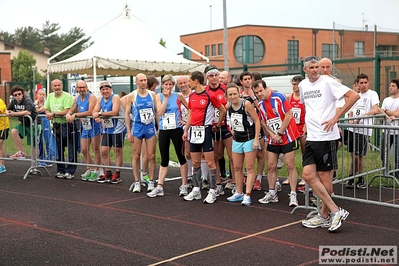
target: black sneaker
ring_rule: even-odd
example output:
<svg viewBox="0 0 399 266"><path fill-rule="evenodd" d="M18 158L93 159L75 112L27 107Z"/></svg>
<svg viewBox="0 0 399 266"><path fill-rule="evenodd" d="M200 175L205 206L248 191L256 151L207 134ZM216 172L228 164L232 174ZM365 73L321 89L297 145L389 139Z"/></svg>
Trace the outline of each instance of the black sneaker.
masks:
<svg viewBox="0 0 399 266"><path fill-rule="evenodd" d="M354 189L354 184L349 182L345 185L345 188L350 189Z"/></svg>
<svg viewBox="0 0 399 266"><path fill-rule="evenodd" d="M104 175L100 176L97 180L98 183L105 183L110 182L111 178L111 176L110 176L105 173Z"/></svg>
<svg viewBox="0 0 399 266"><path fill-rule="evenodd" d="M367 187L367 185L362 182L359 182L356 184L356 188L359 189L366 189Z"/></svg>

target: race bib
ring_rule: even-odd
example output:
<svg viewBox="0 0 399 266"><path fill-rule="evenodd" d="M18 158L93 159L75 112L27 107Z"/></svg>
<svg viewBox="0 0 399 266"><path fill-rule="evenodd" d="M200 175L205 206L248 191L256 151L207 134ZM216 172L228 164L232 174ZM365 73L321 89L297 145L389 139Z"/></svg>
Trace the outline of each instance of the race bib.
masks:
<svg viewBox="0 0 399 266"><path fill-rule="evenodd" d="M114 126L111 118L104 118L103 121L104 127L107 128L113 128Z"/></svg>
<svg viewBox="0 0 399 266"><path fill-rule="evenodd" d="M176 129L176 123L175 114L173 113L165 113L162 118L163 128L165 130L172 129Z"/></svg>
<svg viewBox="0 0 399 266"><path fill-rule="evenodd" d="M220 115L220 110L219 109L215 109L214 116L214 123L218 123Z"/></svg>
<svg viewBox="0 0 399 266"><path fill-rule="evenodd" d="M362 116L366 113L365 110L365 105L357 105L354 111L354 116Z"/></svg>
<svg viewBox="0 0 399 266"><path fill-rule="evenodd" d="M301 109L300 108L296 108L294 107L290 110L292 110L292 114L295 120L296 124L299 124L300 122L301 113Z"/></svg>
<svg viewBox="0 0 399 266"><path fill-rule="evenodd" d="M144 109L140 109L139 111L140 115L140 119L143 124L147 125L153 122L154 116L153 109L151 108L146 108Z"/></svg>
<svg viewBox="0 0 399 266"><path fill-rule="evenodd" d="M280 117L276 117L276 118L269 119L267 120L267 124L270 130L271 129L274 133L278 133L276 132L281 128L282 124L282 119L281 121Z"/></svg>
<svg viewBox="0 0 399 266"><path fill-rule="evenodd" d="M86 118L82 118L81 123L82 121L82 126L84 130L91 130L92 128L90 118L84 117Z"/></svg>
<svg viewBox="0 0 399 266"><path fill-rule="evenodd" d="M187 120L187 118L188 110L184 108L183 107L181 112L182 120L182 121L186 122Z"/></svg>
<svg viewBox="0 0 399 266"><path fill-rule="evenodd" d="M194 144L201 144L204 142L205 136L205 127L203 126L193 126L190 128L191 132L190 142Z"/></svg>
<svg viewBox="0 0 399 266"><path fill-rule="evenodd" d="M241 114L236 113L232 113L231 116L231 125L234 131L240 132L244 132L245 130L243 123L243 115Z"/></svg>

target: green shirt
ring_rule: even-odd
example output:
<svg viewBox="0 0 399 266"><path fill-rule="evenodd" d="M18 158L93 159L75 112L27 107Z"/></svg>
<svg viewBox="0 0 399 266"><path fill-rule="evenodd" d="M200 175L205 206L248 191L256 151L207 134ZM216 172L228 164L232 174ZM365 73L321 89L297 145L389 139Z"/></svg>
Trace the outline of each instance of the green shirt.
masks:
<svg viewBox="0 0 399 266"><path fill-rule="evenodd" d="M45 105L45 109L51 112L52 113L60 112L71 108L74 102L74 98L69 93L65 92L62 93L60 97L56 98L54 92L49 94L46 100ZM64 117L58 117L53 119L53 123L60 123L62 124L67 122L66 118Z"/></svg>

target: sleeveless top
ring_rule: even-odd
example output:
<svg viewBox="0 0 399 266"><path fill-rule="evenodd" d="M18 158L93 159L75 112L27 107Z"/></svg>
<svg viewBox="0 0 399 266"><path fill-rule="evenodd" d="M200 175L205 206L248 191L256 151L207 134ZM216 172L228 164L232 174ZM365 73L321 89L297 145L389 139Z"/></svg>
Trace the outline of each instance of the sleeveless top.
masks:
<svg viewBox="0 0 399 266"><path fill-rule="evenodd" d="M103 119L103 123L104 125L103 130L103 134L117 134L121 133L125 131L125 123L124 118L108 118L108 117ZM104 97L101 99L100 104L100 108L102 112L107 112L112 111L113 105L112 100L115 94L112 94L110 98L109 98L107 102L105 101ZM120 110L119 111L118 116L124 116L124 111L122 106L120 106Z"/></svg>
<svg viewBox="0 0 399 266"><path fill-rule="evenodd" d="M95 122L93 118L86 117L82 117L81 119L82 129L85 130L90 130L94 128L99 128L101 127L101 123ZM89 99L91 95L91 93L87 93L86 97L85 97L84 101L82 101L80 96L78 96L77 103L77 105L79 112L84 112L88 111L89 107Z"/></svg>
<svg viewBox="0 0 399 266"><path fill-rule="evenodd" d="M132 120L132 127L133 127L135 123L141 123L147 125L154 124L155 118L155 111L154 100L149 91L145 97L140 96L137 92L137 91L132 92L134 93L135 98L131 108Z"/></svg>
<svg viewBox="0 0 399 266"><path fill-rule="evenodd" d="M228 113L230 117L231 125L234 132L233 137L235 141L240 142L245 142L255 138L255 126L254 122L252 118L245 110L245 104L246 100L242 99L240 105L238 109L234 109L232 105L229 106Z"/></svg>
<svg viewBox="0 0 399 266"><path fill-rule="evenodd" d="M179 109L180 102L178 98L178 94L175 92L173 92L167 101L167 105L163 116L160 116L160 123L159 128L160 130L164 130L180 128L179 123L178 125L178 120L180 116L180 107ZM165 100L164 94L160 94L161 103Z"/></svg>

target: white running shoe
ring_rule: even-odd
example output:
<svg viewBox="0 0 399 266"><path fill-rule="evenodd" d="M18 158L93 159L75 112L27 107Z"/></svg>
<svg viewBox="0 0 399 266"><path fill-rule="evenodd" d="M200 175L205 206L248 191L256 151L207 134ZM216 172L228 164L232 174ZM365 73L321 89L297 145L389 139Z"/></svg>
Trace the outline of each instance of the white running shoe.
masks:
<svg viewBox="0 0 399 266"><path fill-rule="evenodd" d="M164 189L161 187L157 187L155 188L151 191L147 193L147 196L151 198L159 196L161 197L164 196Z"/></svg>
<svg viewBox="0 0 399 266"><path fill-rule="evenodd" d="M205 203L212 204L215 202L217 197L215 192L213 192L209 191L207 196L204 200L203 202Z"/></svg>
<svg viewBox="0 0 399 266"><path fill-rule="evenodd" d="M140 182L134 182L134 187L132 191L134 192L132 193L137 193L141 192L141 189Z"/></svg>
<svg viewBox="0 0 399 266"><path fill-rule="evenodd" d="M247 195L244 195L243 199L241 203L241 205L246 206L250 206L251 204L251 197Z"/></svg>
<svg viewBox="0 0 399 266"><path fill-rule="evenodd" d="M265 192L265 196L257 201L259 201L259 203L265 204L270 203L274 203L278 202L278 198L277 193L274 195L273 195L269 192Z"/></svg>
<svg viewBox="0 0 399 266"><path fill-rule="evenodd" d="M151 181L148 183L147 192L150 192L155 189L155 182L153 181Z"/></svg>
<svg viewBox="0 0 399 266"><path fill-rule="evenodd" d="M179 189L179 196L187 196L188 194L188 190L187 185L181 185Z"/></svg>
<svg viewBox="0 0 399 266"><path fill-rule="evenodd" d="M320 227L323 228L327 228L331 226L331 218L329 215L327 218L323 218L318 212L318 214L311 218L306 220L303 220L302 223L303 226L309 228L316 228Z"/></svg>
<svg viewBox="0 0 399 266"><path fill-rule="evenodd" d="M349 212L341 208L339 208L339 210L335 212L330 213L331 217L331 226L327 229L331 232L336 230L340 227L341 227L343 221L348 217L349 213Z"/></svg>
<svg viewBox="0 0 399 266"><path fill-rule="evenodd" d="M298 206L298 202L296 193L293 193L293 192L289 194L290 199L289 204L290 207L294 207Z"/></svg>
<svg viewBox="0 0 399 266"><path fill-rule="evenodd" d="M183 200L190 201L197 200L201 200L201 193L198 191L191 191L188 195L183 197L185 199Z"/></svg>

